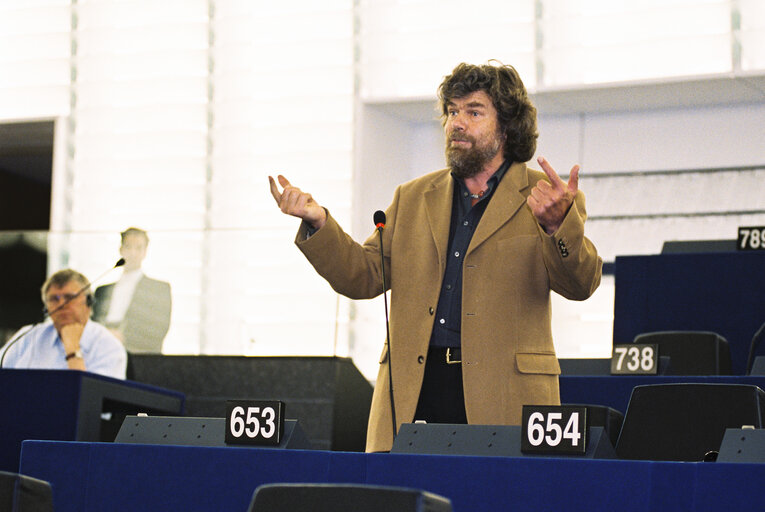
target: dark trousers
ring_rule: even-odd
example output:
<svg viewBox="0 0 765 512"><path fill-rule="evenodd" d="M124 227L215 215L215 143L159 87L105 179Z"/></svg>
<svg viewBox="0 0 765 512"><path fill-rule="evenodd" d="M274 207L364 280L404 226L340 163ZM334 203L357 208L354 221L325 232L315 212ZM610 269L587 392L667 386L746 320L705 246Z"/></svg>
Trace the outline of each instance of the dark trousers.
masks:
<svg viewBox="0 0 765 512"><path fill-rule="evenodd" d="M414 420L423 420L430 423L466 424L467 420L465 411L461 364L448 364L446 358L446 348L430 346L428 353L423 382Z"/></svg>

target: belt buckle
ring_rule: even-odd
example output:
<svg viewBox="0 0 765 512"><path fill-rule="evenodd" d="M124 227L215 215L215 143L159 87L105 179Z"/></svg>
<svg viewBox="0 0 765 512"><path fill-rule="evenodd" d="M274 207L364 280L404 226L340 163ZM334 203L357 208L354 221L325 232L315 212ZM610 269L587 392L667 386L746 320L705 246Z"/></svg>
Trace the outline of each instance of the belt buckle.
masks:
<svg viewBox="0 0 765 512"><path fill-rule="evenodd" d="M446 363L449 364L457 364L461 363L461 360L452 360L451 357L451 348L447 346L446 357Z"/></svg>

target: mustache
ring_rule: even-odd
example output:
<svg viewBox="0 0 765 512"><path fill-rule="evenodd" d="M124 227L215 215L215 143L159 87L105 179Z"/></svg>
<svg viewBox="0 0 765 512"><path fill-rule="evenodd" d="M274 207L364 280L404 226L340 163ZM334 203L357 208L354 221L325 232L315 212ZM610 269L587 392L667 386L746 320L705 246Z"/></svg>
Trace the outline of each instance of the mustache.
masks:
<svg viewBox="0 0 765 512"><path fill-rule="evenodd" d="M449 141L452 142L452 141L469 142L474 143L475 141L472 137L462 134L457 134L453 133L449 135Z"/></svg>

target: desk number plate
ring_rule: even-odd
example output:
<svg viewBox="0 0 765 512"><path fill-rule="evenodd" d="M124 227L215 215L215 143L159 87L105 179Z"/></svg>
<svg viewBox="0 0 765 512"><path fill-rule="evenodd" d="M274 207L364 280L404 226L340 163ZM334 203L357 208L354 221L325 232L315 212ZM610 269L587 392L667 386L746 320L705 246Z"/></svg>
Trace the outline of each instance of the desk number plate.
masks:
<svg viewBox="0 0 765 512"><path fill-rule="evenodd" d="M285 404L279 401L233 400L227 400L226 405L226 423L225 444L232 444L270 446L278 446L284 434L284 416Z"/></svg>
<svg viewBox="0 0 765 512"><path fill-rule="evenodd" d="M738 227L738 234L737 249L741 251L761 250L765 250L765 226L761 226L757 227Z"/></svg>
<svg viewBox="0 0 765 512"><path fill-rule="evenodd" d="M657 374L658 370L658 344L646 344L632 343L630 344L620 344L614 345L613 353L611 361L611 374L616 375Z"/></svg>
<svg viewBox="0 0 765 512"><path fill-rule="evenodd" d="M586 453L587 427L586 408L578 406L537 406L523 405L522 424L521 453L554 454L573 454L580 455Z"/></svg>

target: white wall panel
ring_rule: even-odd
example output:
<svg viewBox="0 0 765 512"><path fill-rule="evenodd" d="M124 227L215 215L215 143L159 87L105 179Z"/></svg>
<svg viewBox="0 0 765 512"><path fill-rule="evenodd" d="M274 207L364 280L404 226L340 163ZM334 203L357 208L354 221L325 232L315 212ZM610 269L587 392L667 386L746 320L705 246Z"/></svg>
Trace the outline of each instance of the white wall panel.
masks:
<svg viewBox="0 0 765 512"><path fill-rule="evenodd" d="M629 112L587 116L584 129L585 133L583 159L590 172L642 171L680 169L696 169L758 165L765 164L765 130L761 129L765 121L765 103L755 104L658 111Z"/></svg>

